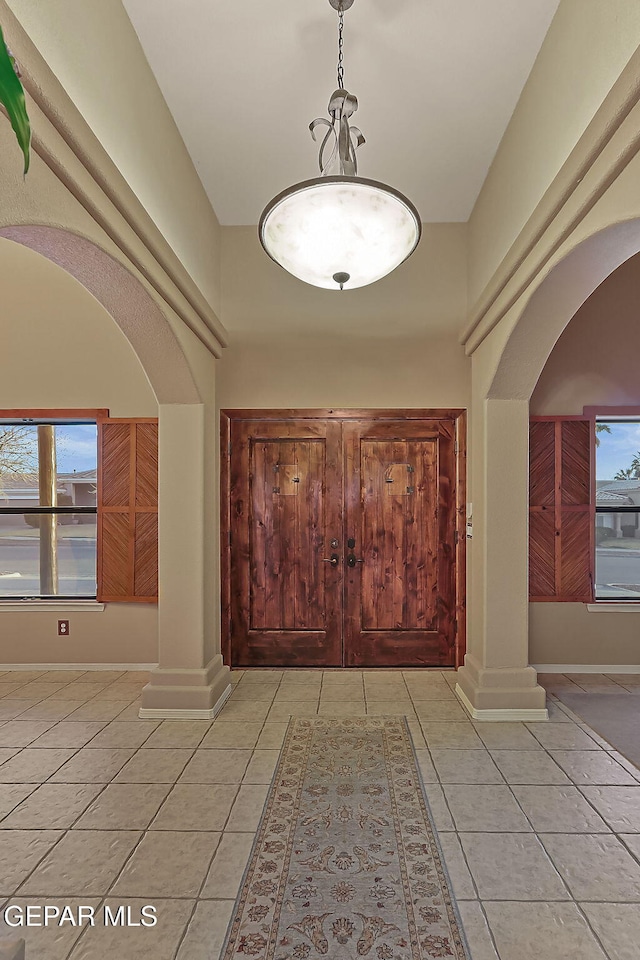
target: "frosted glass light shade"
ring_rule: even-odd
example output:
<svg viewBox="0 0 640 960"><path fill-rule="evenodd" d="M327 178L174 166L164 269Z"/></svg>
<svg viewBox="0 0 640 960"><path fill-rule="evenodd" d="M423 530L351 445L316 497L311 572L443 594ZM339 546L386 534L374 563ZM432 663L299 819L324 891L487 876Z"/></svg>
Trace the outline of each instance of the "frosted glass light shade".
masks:
<svg viewBox="0 0 640 960"><path fill-rule="evenodd" d="M393 189L376 181L350 176L319 177L294 185L272 200L261 216L259 226L260 241L268 255L290 273L307 283L328 289L341 289L333 275L348 274L345 289L361 287L384 277L410 256L420 239L421 224L418 212L408 199Z"/></svg>

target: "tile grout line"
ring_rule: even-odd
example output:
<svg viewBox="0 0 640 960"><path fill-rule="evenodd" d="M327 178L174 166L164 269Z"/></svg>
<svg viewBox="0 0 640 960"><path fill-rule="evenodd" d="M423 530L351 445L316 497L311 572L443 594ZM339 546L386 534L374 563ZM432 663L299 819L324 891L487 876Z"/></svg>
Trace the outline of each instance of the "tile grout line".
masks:
<svg viewBox="0 0 640 960"><path fill-rule="evenodd" d="M40 865L43 861L60 843L66 835L70 832L71 828L67 828L62 830L62 835L58 839L39 861L29 873L20 883L19 886L15 892L15 896L20 896L19 892L21 887L30 879L32 875L35 871ZM138 750L134 750L133 754L123 765L119 770L115 772L111 780L108 781L103 784L103 788L95 798L97 800L99 796L103 793L107 786L111 785L114 781L116 776L117 776L130 760L134 759L135 755L137 754ZM145 835L146 831L142 829L140 837L138 841L134 846L131 851L129 855L124 862L121 870L117 875L115 879L109 888L107 894L111 891L113 885L120 875L124 869L130 858L130 857L141 841L142 837ZM82 748L79 748L73 755L73 756L67 759L71 760ZM121 831L112 831L115 832L139 832L134 830L134 831L123 830ZM48 779L42 783L48 783L50 779ZM190 761L186 760L185 766ZM85 810L80 816L84 815ZM99 831L102 832L111 832L109 831ZM53 776L56 771L50 775ZM76 785L80 786L83 784L78 784ZM90 807L94 801L89 805ZM74 823L78 821L76 820Z"/></svg>
<svg viewBox="0 0 640 960"><path fill-rule="evenodd" d="M211 858L205 870L204 875L195 897L193 907L174 952L174 960L177 958L181 947L186 938L189 928L197 910L198 904L205 901L201 898L201 894L205 888L215 857L224 838L226 826L229 822L234 807L240 793L241 781L236 792L223 826L220 832L220 838L212 853ZM258 830L253 833L254 838ZM252 753L252 757L255 752L255 747ZM266 721L266 719L263 723L263 728ZM252 758L249 759L249 766Z"/></svg>
<svg viewBox="0 0 640 960"><path fill-rule="evenodd" d="M457 837L462 853L463 860L470 876L474 891L478 894L478 890L476 882L469 868L465 853L459 838L459 831L451 813L444 788L445 784L443 784L438 771L434 764L433 764L437 780L438 785L442 791L445 806L451 817L454 828L454 832ZM169 792L152 818L151 822L147 827L143 834L144 836L148 832L151 825L156 819L167 800L174 790L179 778L184 772L184 770L195 754L198 749L206 749L201 747L203 741L215 724L215 720L206 732L204 732L200 740L196 746L191 749L191 756L186 762L181 772L171 786ZM274 704L277 693L282 683L283 677L287 675L282 673L281 678L278 682L277 688L270 701L270 706L264 719L260 721L261 725L257 738L251 750L251 755L244 774L246 777L246 770L253 759L258 750L267 749L272 749L269 747L258 747L258 743L264 731L266 723L271 722L282 722L280 721L270 721L269 718L270 707ZM189 920L184 927L180 940L176 949L176 954L179 950L183 942L190 923L195 911L198 902L201 902L200 895L202 891L212 864L219 846L219 843L213 852L205 873L205 877L200 886ZM153 735L160 725L149 733L147 737L134 751L131 757L127 760L119 770L115 772L111 780L104 784L101 790L89 804L88 809L95 803L109 784L113 782L123 768L142 750L149 739ZM429 722L447 722L434 720L430 718L424 718L411 716L406 718L411 722L416 723L421 732L423 738L425 742L426 747L420 747L420 749L426 749L431 762L433 763L433 759L432 749L437 749L431 747L427 738L424 733L422 721ZM554 764L566 775L566 773L560 765L555 759L552 753L552 749L559 749L557 748L547 748L536 736L534 730L529 729L530 733L538 742L541 749ZM33 868L35 870L41 864L43 859L56 848L57 845L76 823L79 818L83 816L86 811L85 809L77 817L71 827L67 828L63 831L61 836ZM568 776L569 783L565 786L570 786L579 791L580 795L595 812L599 816L601 816L597 810L583 793L581 787L591 786L594 784L581 784L571 781L571 777ZM58 770L52 772L48 778L41 783L36 783L30 794L21 801L6 814L4 819L12 813L14 809L30 799L43 783L48 783ZM498 768L500 774L503 778L504 783L499 785L507 785L510 795L513 797L518 807L521 811L527 822L531 823L530 819L522 808L512 788L515 784L507 783L501 770ZM81 750L86 748L95 749L90 747L91 742L103 731L98 731L90 741L74 750L71 755L61 766L63 766L73 758ZM557 901L560 902L571 902L575 903L582 916L584 914L575 898L572 891L561 875L560 877L562 884L567 887L571 899L567 901ZM244 776L243 780L239 782L237 792L222 830L220 841L224 835L227 824L241 787L243 784ZM595 755L606 753L609 757L613 751L607 750L594 740L595 748L589 751ZM120 877L126 865L139 845L140 840L134 847L123 865L123 867L109 888L110 892L119 877ZM578 729L582 729L581 725L581 721L579 722L569 715L568 711L563 709L561 702L558 702L559 708ZM547 858L551 864L555 872L558 873L557 869L540 840L540 835L533 829L533 835L537 838L541 845ZM316 703L316 715L319 715L318 712L322 699L322 690L324 686L325 678L324 673L320 687L320 692L318 700ZM111 723L118 722L116 719L132 705L128 704L113 718L105 722L105 726L109 726ZM364 710L368 711L368 702L366 685L362 677L363 693ZM482 747L476 751L480 754L483 750L495 764L495 761L490 750L485 743L482 743ZM52 730L60 723L67 721L76 711L74 710L71 715L56 720L49 729ZM614 831L611 833L616 837L625 850L628 850L634 860L638 859L626 846L620 839L618 834ZM484 909L484 902L478 896L475 902L478 902L483 915L486 921L486 913ZM631 775L637 783L637 778L621 764L615 757L610 757L624 770ZM410 689L408 691L410 704L414 710L416 702ZM32 747L33 742L22 748L18 748L18 753L14 756L19 756L20 752L24 749ZM91 702L96 698L94 697L89 701L81 702L76 710L81 709L86 703ZM78 938L70 949L74 952L80 938ZM493 941L493 934L487 920L487 926L490 936ZM33 870L23 879L21 885L33 874ZM455 747L444 747L441 749L466 749ZM214 748L215 749L238 749L233 747L225 748ZM191 899L191 897L185 897L183 898L169 898L172 899ZM377 698L371 700L371 703L378 702ZM533 786L546 786L543 784L533 784ZM590 737L589 730L583 731ZM403 683L406 689L406 681L403 677ZM397 703L397 707L402 707L402 703ZM596 935L596 940L600 945L600 940ZM588 927L591 931L591 926L587 920ZM50 731L46 731L40 736L43 736ZM530 902L547 902L545 901L527 901ZM19 716L11 719L17 721ZM2 725L7 722L12 722L9 720L5 720ZM491 833L486 831L477 831L483 833ZM603 784L600 786L611 786L608 784ZM563 752L569 752L565 747ZM494 750L502 749L497 746ZM72 748L58 748L61 749L74 749ZM241 678L238 683L242 682L243 678ZM118 749L117 747L106 749ZM104 896L100 902L104 902ZM46 749L44 748L33 748L36 749ZM35 740L40 739L37 736ZM154 748L145 748L148 750ZM76 785L81 787L81 784ZM546 787L551 786L547 784Z"/></svg>
<svg viewBox="0 0 640 960"><path fill-rule="evenodd" d="M433 755L425 737L430 759L442 793L444 803L452 822L463 862L468 872L474 890L476 894L476 901L486 924L487 931L492 945L498 958L499 954L493 931L489 922L485 907L485 900L481 898L477 882L471 870L465 849L460 837L460 833L446 794L445 785L441 779L440 774L434 761ZM532 835L536 837L543 852L562 884L570 895L571 892L543 846L533 825L522 808L509 783L507 783L501 770L497 768L503 779L504 783L532 830ZM483 743L484 752L493 759L487 746ZM433 822L436 833L441 832ZM425 783L425 793L428 787Z"/></svg>
<svg viewBox="0 0 640 960"><path fill-rule="evenodd" d="M508 783L502 772L498 767L498 769L504 780L504 784L531 828L531 834L527 834L535 837L545 857L568 894L570 899L567 901L557 901L560 902L571 902L575 904L576 908L585 921L589 930L592 931L597 942L603 950L606 957L610 957L601 941L599 936L597 936L574 894L569 884L560 873L545 847L537 830L521 805L512 788L515 784ZM433 768L443 795L443 800L454 827L454 834L457 838L462 857L477 896L476 901L485 920L489 936L497 955L499 955L494 935L485 910L485 902L480 896L476 880L470 868L464 847L460 838L460 833L456 821L449 804L445 788L446 784L442 781L426 737L423 737L427 743L427 748ZM535 735L535 730L528 730L538 742L541 748L550 758L554 763L556 762L542 742ZM483 743L484 750L491 758L495 764L495 761L488 747ZM596 744L597 750L592 751L596 754L598 750L604 752L600 745ZM552 785L534 784L534 786L546 786L547 788ZM600 816L599 812L594 808L592 804L589 804L595 811L598 816ZM579 790L578 785L572 783L571 786ZM477 832L490 834L490 831L477 831ZM525 728L529 729L528 725L524 724ZM434 823L437 832L443 832L438 830ZM427 791L427 786L425 783L425 791ZM582 790L579 795L583 796ZM617 836L612 831L612 835ZM556 764L560 770L559 764Z"/></svg>
<svg viewBox="0 0 640 960"><path fill-rule="evenodd" d="M242 780L237 784L237 789L220 833L220 838L213 852L204 874L203 878L194 901L193 907L176 946L174 953L174 960L178 957L181 948L187 936L189 929L197 910L198 904L202 902L207 902L200 897L206 885L214 860L225 835L226 829L231 817L236 802L240 794L240 789L242 785ZM251 754L245 773L249 766L258 747L257 746L265 726L268 721L265 717ZM251 832L254 840L258 830ZM274 694L273 701L280 686L280 682ZM278 754L281 755L282 745Z"/></svg>
<svg viewBox="0 0 640 960"><path fill-rule="evenodd" d="M212 851L211 856L205 869L203 878L193 900L193 906L177 943L174 953L174 960L177 957L181 947L187 935L189 928L197 909L198 903L203 902L200 896L206 883L214 860L224 836L226 827L228 823L235 804L239 796L242 780L237 784L233 785L237 787L225 821L220 831L220 836L218 842ZM155 821L177 785L180 782L178 777L156 813L145 830L143 836L150 832ZM140 844L137 844L131 852L131 855L123 865L122 869L109 888L110 893L117 881L124 871L127 864ZM252 749L251 757L245 769L245 773L257 748L257 744L267 719L262 722L260 731L256 740L256 744ZM213 722L208 730L204 733L192 756L187 763L188 764L195 754L195 752L213 727ZM187 832L200 832L198 831L184 831ZM185 766L180 776L184 773ZM109 894L107 893L105 901ZM192 899L190 897L183 899Z"/></svg>
<svg viewBox="0 0 640 960"><path fill-rule="evenodd" d="M583 919L588 929L592 934L596 942L600 947L607 960L615 960L615 957L612 958L609 952L606 948L595 928L592 925L588 915L586 913L582 907L581 903L574 898L574 902L579 914Z"/></svg>

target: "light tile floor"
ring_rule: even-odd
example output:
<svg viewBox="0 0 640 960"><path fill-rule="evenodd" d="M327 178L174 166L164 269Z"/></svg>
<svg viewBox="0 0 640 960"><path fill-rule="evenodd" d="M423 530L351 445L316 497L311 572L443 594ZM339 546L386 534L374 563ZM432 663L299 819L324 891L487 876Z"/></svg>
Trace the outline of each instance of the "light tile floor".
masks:
<svg viewBox="0 0 640 960"><path fill-rule="evenodd" d="M550 691L564 680L549 678L549 723L471 723L452 692L456 674L444 671L260 671L233 672L233 694L216 721L140 721L136 712L145 674L19 671L0 673L0 900L3 904L92 906L100 917L104 907L128 906L134 923L146 903L158 908L158 927L30 927L24 930L30 960L217 960L290 715L314 716L406 715L474 960L632 960L640 955L640 772L573 715ZM620 680L635 689L638 679L590 676L571 678L584 689L600 689Z"/></svg>

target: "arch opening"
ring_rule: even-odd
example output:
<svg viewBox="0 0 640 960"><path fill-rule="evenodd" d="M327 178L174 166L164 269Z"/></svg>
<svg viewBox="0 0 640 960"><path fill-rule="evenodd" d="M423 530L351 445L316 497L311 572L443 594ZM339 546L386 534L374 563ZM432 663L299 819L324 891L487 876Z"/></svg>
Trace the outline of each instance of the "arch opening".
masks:
<svg viewBox="0 0 640 960"><path fill-rule="evenodd" d="M499 358L487 395L489 399L510 400L529 400L554 346L565 328L588 297L622 264L640 251L640 218L608 226L580 243L550 271L530 297L515 325Z"/></svg>
<svg viewBox="0 0 640 960"><path fill-rule="evenodd" d="M86 288L105 309L123 333L137 356L153 390L159 404L199 403L201 399L181 346L162 311L140 281L122 264L95 243L68 230L41 225L31 224L0 227L0 236L29 248L59 266Z"/></svg>

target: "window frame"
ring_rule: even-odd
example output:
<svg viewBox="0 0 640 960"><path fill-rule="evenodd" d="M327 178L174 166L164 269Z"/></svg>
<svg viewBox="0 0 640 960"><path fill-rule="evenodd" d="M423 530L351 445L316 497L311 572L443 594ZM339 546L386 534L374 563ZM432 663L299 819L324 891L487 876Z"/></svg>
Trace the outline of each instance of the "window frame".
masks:
<svg viewBox="0 0 640 960"><path fill-rule="evenodd" d="M98 427L99 421L109 418L109 410L105 408L38 408L34 409L0 409L0 425L59 425L94 424ZM40 594L13 595L0 599L0 609L7 604L49 604L64 603L97 604L97 558L96 556L96 593L89 595L74 595L62 594L48 595ZM21 507L0 507L0 516L46 515L88 514L96 516L96 529L98 525L98 503L96 499L96 506L76 506L72 505L50 506L36 506L25 509ZM99 443L96 439L96 457L99 458Z"/></svg>
<svg viewBox="0 0 640 960"><path fill-rule="evenodd" d="M640 596L636 599L629 597L623 597L617 598L596 596L596 554L597 546L595 534L597 514L620 514L629 513L640 514L640 505L627 505L619 507L598 507L596 500L597 493L596 472L596 455L597 445L595 441L596 434L595 430L597 422L636 422L640 425L640 405L589 405L583 407L583 415L591 421L593 434L591 474L592 480L591 491L592 511L593 548L591 557L593 576L593 601L590 606L596 608L606 606L616 606L624 605L633 607L635 611L640 612Z"/></svg>

